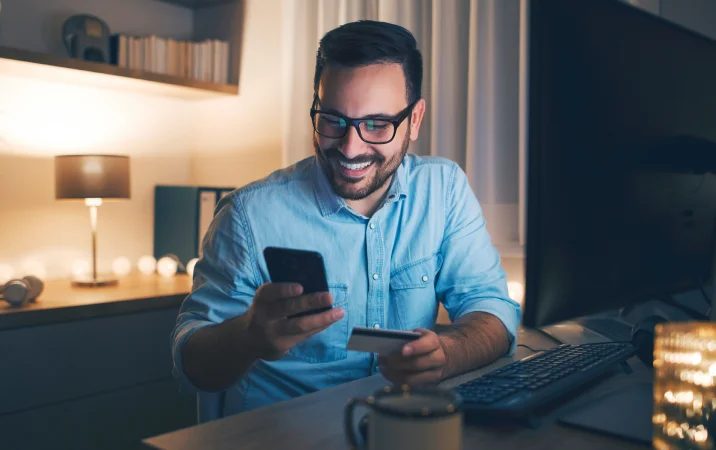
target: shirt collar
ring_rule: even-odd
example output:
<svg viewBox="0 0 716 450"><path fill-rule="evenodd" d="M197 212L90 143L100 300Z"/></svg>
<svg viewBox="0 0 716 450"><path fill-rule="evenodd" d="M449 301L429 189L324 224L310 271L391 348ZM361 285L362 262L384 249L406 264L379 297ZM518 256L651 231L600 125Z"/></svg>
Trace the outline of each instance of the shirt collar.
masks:
<svg viewBox="0 0 716 450"><path fill-rule="evenodd" d="M344 199L337 195L333 189L324 171L316 157L314 156L312 171L312 182L314 190L323 217L332 215L336 213L341 209L347 206ZM392 203L407 196L407 179L404 159L398 168L392 180L385 203Z"/></svg>
<svg viewBox="0 0 716 450"><path fill-rule="evenodd" d="M312 182L314 190L321 212L324 217L337 213L343 207L347 206L343 198L336 195L326 175L317 158L314 155L312 171Z"/></svg>

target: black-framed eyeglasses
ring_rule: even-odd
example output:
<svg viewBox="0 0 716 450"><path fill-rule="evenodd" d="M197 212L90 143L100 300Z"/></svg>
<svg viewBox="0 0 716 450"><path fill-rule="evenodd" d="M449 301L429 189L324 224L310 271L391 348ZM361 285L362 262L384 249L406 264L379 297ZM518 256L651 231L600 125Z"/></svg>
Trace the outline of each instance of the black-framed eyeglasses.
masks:
<svg viewBox="0 0 716 450"><path fill-rule="evenodd" d="M396 116L391 118L382 117L354 119L337 113L329 113L315 108L318 98L314 96L313 106L310 111L313 126L315 131L321 136L332 139L340 139L344 137L351 126L356 129L360 138L365 142L371 144L385 144L391 142L394 138L399 126L410 114L417 101L412 103Z"/></svg>

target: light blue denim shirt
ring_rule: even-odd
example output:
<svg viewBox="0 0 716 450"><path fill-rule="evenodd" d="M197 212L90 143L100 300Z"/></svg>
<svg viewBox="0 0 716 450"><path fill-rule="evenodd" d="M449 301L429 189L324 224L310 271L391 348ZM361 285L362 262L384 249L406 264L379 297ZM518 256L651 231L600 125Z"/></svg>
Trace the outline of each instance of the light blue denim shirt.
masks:
<svg viewBox="0 0 716 450"><path fill-rule="evenodd" d="M193 291L183 303L172 338L174 373L184 390L197 391L183 372L182 349L187 337L202 327L216 324L247 312L257 289L270 280L262 255L264 247L273 246L313 250L322 253L334 304L345 309L345 318L290 350L284 358L275 362L259 361L225 393L224 416L248 410L375 374L378 370L376 355L345 350L350 331L355 326L410 330L419 327L432 328L438 313L438 302L442 303L453 321L470 312L485 311L500 319L509 333L512 354L516 345L516 333L521 316L520 306L508 297L505 274L500 264L499 255L491 243L480 207L462 170L453 162L441 158L407 155L392 180L385 202L371 218L353 212L335 192L314 156L240 189L222 199L203 243L203 256L195 267Z"/></svg>

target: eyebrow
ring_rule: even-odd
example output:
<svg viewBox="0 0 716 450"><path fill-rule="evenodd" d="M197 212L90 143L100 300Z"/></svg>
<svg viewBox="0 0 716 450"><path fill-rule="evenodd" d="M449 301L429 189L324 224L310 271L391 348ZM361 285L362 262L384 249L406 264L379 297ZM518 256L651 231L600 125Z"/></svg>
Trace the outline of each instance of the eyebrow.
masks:
<svg viewBox="0 0 716 450"><path fill-rule="evenodd" d="M356 118L354 118L359 120L364 119L393 119L397 118L399 114L375 113L367 115ZM350 117L335 109L331 108L322 108L321 111L331 114L335 114L341 116ZM320 102L319 105L320 107Z"/></svg>

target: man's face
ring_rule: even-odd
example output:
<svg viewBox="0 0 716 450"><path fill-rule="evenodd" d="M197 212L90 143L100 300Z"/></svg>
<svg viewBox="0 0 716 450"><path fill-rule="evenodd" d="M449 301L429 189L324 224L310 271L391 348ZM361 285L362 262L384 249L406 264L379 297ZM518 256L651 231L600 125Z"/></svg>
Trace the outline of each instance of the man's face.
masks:
<svg viewBox="0 0 716 450"><path fill-rule="evenodd" d="M362 200L385 185L400 165L411 141L416 139L424 105L421 99L411 114L410 120L404 120L397 129L392 141L382 144L370 144L363 141L354 127L349 126L345 136L339 139L331 139L314 132L314 150L336 194L348 200ZM318 103L313 106L325 112L353 118L395 118L407 108L405 79L402 67L397 64L377 64L356 68L327 67L323 72L318 92Z"/></svg>

